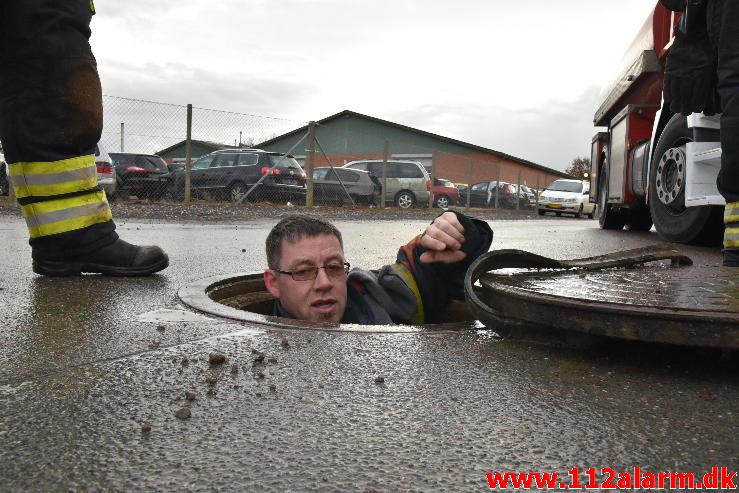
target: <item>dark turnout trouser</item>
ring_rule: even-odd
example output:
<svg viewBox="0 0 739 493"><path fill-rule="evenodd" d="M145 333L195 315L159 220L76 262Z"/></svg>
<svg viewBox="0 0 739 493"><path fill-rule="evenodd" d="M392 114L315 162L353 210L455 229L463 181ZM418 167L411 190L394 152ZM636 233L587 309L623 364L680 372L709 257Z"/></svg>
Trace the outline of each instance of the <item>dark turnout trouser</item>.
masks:
<svg viewBox="0 0 739 493"><path fill-rule="evenodd" d="M727 202L724 216L726 229L724 239L724 247L730 249L739 249L739 0L711 0L708 4L708 13L709 31L718 48L718 90L722 105L721 126L721 138L722 156L721 167L717 182L719 191Z"/></svg>
<svg viewBox="0 0 739 493"><path fill-rule="evenodd" d="M89 253L116 241L115 225L104 193L98 185L94 155L94 150L102 131L102 98L96 63L89 46L90 22L94 9L92 0L0 0L0 139L3 144L10 180L27 224L34 258L60 260Z"/></svg>

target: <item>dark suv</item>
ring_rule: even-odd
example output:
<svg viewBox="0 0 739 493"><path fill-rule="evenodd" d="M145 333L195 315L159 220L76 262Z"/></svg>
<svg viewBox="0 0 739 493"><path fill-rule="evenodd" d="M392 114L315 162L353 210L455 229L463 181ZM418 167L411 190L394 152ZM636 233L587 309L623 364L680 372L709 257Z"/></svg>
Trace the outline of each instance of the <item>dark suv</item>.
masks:
<svg viewBox="0 0 739 493"><path fill-rule="evenodd" d="M115 195L125 197L129 195L134 195L140 198L161 198L169 191L172 178L166 163L160 156L134 153L109 153L116 171L116 180Z"/></svg>
<svg viewBox="0 0 739 493"><path fill-rule="evenodd" d="M496 192L498 199L498 204L499 208L516 209L516 192L515 185L505 182L487 181L477 183L471 186L469 193L471 207L495 207ZM462 192L463 201L466 200L467 191Z"/></svg>
<svg viewBox="0 0 739 493"><path fill-rule="evenodd" d="M192 164L191 177L191 190L194 195L212 194L236 201L264 176L259 186L250 193L247 200L252 201L265 200L283 202L290 201L305 202L306 175L299 163L292 157L284 154L256 149L229 149L215 151L198 159ZM185 169L174 171L173 190L174 198L184 198Z"/></svg>

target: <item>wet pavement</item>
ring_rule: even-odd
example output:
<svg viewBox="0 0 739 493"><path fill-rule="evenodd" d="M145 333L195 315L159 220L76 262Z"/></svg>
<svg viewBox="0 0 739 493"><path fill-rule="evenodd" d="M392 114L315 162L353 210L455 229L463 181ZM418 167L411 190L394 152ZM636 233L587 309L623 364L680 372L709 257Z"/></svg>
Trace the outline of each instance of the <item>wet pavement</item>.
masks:
<svg viewBox="0 0 739 493"><path fill-rule="evenodd" d="M208 225L119 221L119 232L130 242L159 244L168 251L173 264L160 275L142 279L48 279L32 275L25 229L20 219L0 216L0 335L4 342L0 350L0 491L51 490L425 491L478 491L487 489L486 471L567 471L574 467L706 472L713 466L739 467L739 381L736 360L723 361L714 353L654 345L619 343L582 350L502 340L492 331L382 334L322 332L281 329L225 320L188 311L177 299L177 289L202 277L264 269L263 242L274 220ZM517 248L556 258L582 257L655 243L656 233L600 232L595 221L556 218L526 221L492 221L495 248ZM344 234L348 260L355 266L373 268L393 260L395 250L428 221L335 221ZM681 248L701 269L715 268L721 260L717 249ZM229 356L224 364L209 364L209 354L217 350Z"/></svg>

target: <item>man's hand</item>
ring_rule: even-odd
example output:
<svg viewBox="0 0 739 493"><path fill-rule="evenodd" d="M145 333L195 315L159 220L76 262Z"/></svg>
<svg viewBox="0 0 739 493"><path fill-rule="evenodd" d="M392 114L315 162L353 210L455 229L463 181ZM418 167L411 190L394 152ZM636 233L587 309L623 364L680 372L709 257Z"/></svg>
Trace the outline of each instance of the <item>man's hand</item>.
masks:
<svg viewBox="0 0 739 493"><path fill-rule="evenodd" d="M426 250L420 257L421 262L426 263L442 263L449 264L461 261L466 257L465 253L461 251L461 246L465 239L464 229L454 212L446 212L434 220L426 229L421 238L420 243Z"/></svg>

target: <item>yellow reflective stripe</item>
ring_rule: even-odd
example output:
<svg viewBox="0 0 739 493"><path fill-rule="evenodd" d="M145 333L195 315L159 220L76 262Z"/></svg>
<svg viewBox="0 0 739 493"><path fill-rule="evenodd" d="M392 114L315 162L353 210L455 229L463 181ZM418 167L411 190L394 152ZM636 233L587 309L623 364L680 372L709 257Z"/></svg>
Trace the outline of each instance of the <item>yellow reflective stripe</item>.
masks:
<svg viewBox="0 0 739 493"><path fill-rule="evenodd" d="M735 228L726 228L724 232L724 240L723 244L724 248L735 248L739 247L739 227Z"/></svg>
<svg viewBox="0 0 739 493"><path fill-rule="evenodd" d="M82 180L70 181L52 185L30 185L14 187L16 198L55 196L85 190L90 190L98 185L97 174Z"/></svg>
<svg viewBox="0 0 739 493"><path fill-rule="evenodd" d="M399 262L396 262L393 267L394 272L403 280L413 293L417 301L417 310L410 322L412 324L422 325L425 323L424 310L423 304L420 292L415 278L409 269L403 264Z"/></svg>
<svg viewBox="0 0 739 493"><path fill-rule="evenodd" d="M9 176L13 176L26 174L33 175L40 174L59 173L91 166L95 166L95 162L94 155L91 154L62 160L45 162L22 162L10 163L8 167Z"/></svg>
<svg viewBox="0 0 739 493"><path fill-rule="evenodd" d="M739 202L731 202L726 204L724 212L724 222L727 223L739 222Z"/></svg>
<svg viewBox="0 0 739 493"><path fill-rule="evenodd" d="M94 188L97 184L97 178L94 155L87 155L58 161L44 162L16 162L8 165L8 174L13 185L16 198L23 198L37 196L49 196L60 195ZM80 180L80 174L89 176Z"/></svg>
<svg viewBox="0 0 739 493"><path fill-rule="evenodd" d="M31 239L80 229L96 224L112 220L112 213L103 191L85 195L25 205L20 208L25 218Z"/></svg>

